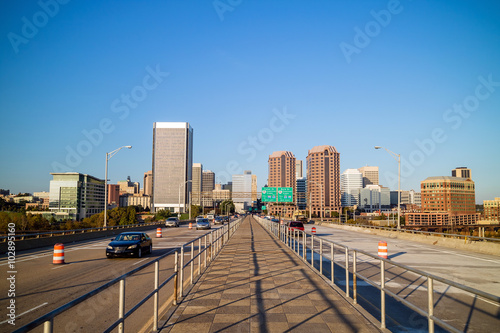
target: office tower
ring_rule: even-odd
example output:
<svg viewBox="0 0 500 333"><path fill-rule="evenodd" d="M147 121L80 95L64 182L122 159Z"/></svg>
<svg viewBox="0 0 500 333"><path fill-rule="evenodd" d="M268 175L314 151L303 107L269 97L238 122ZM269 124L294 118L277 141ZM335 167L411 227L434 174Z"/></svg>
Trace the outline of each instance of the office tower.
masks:
<svg viewBox="0 0 500 333"><path fill-rule="evenodd" d="M471 178L471 170L465 167L457 167L457 168L452 170L452 177Z"/></svg>
<svg viewBox="0 0 500 333"><path fill-rule="evenodd" d="M108 188L107 191L108 199L107 201L108 205L113 205L113 204L118 206L119 205L120 195L120 186L116 184L107 184Z"/></svg>
<svg viewBox="0 0 500 333"><path fill-rule="evenodd" d="M192 196L191 200L193 205L201 206L202 204L202 193L203 187L202 189L203 181L203 167L201 163L193 163L192 174Z"/></svg>
<svg viewBox="0 0 500 333"><path fill-rule="evenodd" d="M476 224L478 219L475 206L475 183L469 178L442 176L430 177L421 182L421 195L422 213L413 213L407 214L408 218L408 225L459 225Z"/></svg>
<svg viewBox="0 0 500 333"><path fill-rule="evenodd" d="M307 208L307 178L303 177L302 178L298 178L296 181L296 195L297 209L302 210L306 210Z"/></svg>
<svg viewBox="0 0 500 333"><path fill-rule="evenodd" d="M257 201L258 197L257 180L257 175L252 175L251 180L252 184L251 185L251 197L252 203Z"/></svg>
<svg viewBox="0 0 500 333"><path fill-rule="evenodd" d="M379 168L376 166L365 166L358 169L362 174L363 180L363 187L365 187L368 185L378 185L379 183Z"/></svg>
<svg viewBox="0 0 500 333"><path fill-rule="evenodd" d="M51 213L55 213L58 219L62 219L81 220L103 211L105 202L105 181L89 175L72 172L66 173L51 173L54 179L50 181L49 208Z"/></svg>
<svg viewBox="0 0 500 333"><path fill-rule="evenodd" d="M500 197L497 197L493 200L483 200L484 210L484 220L491 224L498 224L500 221Z"/></svg>
<svg viewBox="0 0 500 333"><path fill-rule="evenodd" d="M340 157L335 147L326 145L313 147L308 153L307 160L307 167L308 197L312 211L311 213L317 216L324 216L328 217L332 212L341 212L340 176Z"/></svg>
<svg viewBox="0 0 500 333"><path fill-rule="evenodd" d="M128 175L127 180L122 181L118 181L117 184L119 185L119 189L120 195L127 194L139 194L140 190L140 183L136 182L131 182L130 175L129 177Z"/></svg>
<svg viewBox="0 0 500 333"><path fill-rule="evenodd" d="M209 170L203 170L202 173L202 203L203 207L213 207L214 205L213 198L213 194L212 192L215 188L215 173Z"/></svg>
<svg viewBox="0 0 500 333"><path fill-rule="evenodd" d="M189 195L191 190L193 145L193 130L188 122L155 122L153 129L153 157L152 161L153 181L153 199L152 208L153 212L163 209L168 209L175 212L185 212L189 202Z"/></svg>
<svg viewBox="0 0 500 333"><path fill-rule="evenodd" d="M151 196L152 194L153 175L152 171L149 171L144 173L144 180L143 184L144 188L144 195Z"/></svg>
<svg viewBox="0 0 500 333"><path fill-rule="evenodd" d="M293 188L294 203L296 198L296 159L292 152L286 151L276 151L269 156L268 163L269 168L268 181L268 187L289 187ZM294 205L274 204L268 202L268 210L271 215L279 215L291 216L296 208Z"/></svg>
<svg viewBox="0 0 500 333"><path fill-rule="evenodd" d="M232 196L236 211L243 212L251 206L252 202L251 198L252 190L252 176L251 171L246 170L243 174L238 174L232 175Z"/></svg>
<svg viewBox="0 0 500 333"><path fill-rule="evenodd" d="M362 174L359 170L355 169L347 169L342 173L341 178L341 202L343 207L348 207L352 206L359 205L359 190L363 188L363 178Z"/></svg>
<svg viewBox="0 0 500 333"><path fill-rule="evenodd" d="M304 177L303 168L303 161L301 160L296 159L296 164L295 168L296 172L296 179L302 178Z"/></svg>
<svg viewBox="0 0 500 333"><path fill-rule="evenodd" d="M379 185L368 185L364 188L358 189L359 193L359 208L363 209L366 212L373 212L377 211L390 210L390 189Z"/></svg>

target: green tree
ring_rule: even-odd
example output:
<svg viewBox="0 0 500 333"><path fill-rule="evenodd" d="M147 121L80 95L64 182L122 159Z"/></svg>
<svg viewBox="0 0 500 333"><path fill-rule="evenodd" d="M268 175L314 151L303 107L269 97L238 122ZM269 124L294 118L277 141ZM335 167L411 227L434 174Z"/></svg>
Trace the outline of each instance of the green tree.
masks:
<svg viewBox="0 0 500 333"><path fill-rule="evenodd" d="M157 221L166 219L172 215L173 214L169 211L171 210L161 209L163 210L159 210L155 215L155 216L154 220Z"/></svg>
<svg viewBox="0 0 500 333"><path fill-rule="evenodd" d="M199 206L195 205L191 205L191 217L194 218L199 215L201 214L201 209L203 209Z"/></svg>

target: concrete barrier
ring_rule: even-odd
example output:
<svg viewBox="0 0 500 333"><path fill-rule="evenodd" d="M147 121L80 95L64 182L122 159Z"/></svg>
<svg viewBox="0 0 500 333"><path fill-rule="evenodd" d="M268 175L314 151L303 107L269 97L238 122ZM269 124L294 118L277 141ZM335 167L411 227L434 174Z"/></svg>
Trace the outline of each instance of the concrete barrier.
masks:
<svg viewBox="0 0 500 333"><path fill-rule="evenodd" d="M361 232L374 235L379 235L388 238L407 240L409 240L431 245L468 251L499 256L500 256L500 243L494 243L486 241L482 241L467 239L460 239L435 235L426 235L374 229L370 229L346 225L341 225L326 223L320 225L333 228L358 232Z"/></svg>
<svg viewBox="0 0 500 333"><path fill-rule="evenodd" d="M59 243L67 244L75 242L106 237L115 236L123 232L134 231L142 231L155 230L160 223L156 223L154 224L146 225L134 227L119 229L108 230L62 235L55 235L51 237L44 237L21 240L16 240L15 242L16 252L38 248L48 247L52 247L56 244ZM8 242L2 242L0 245L0 254L3 254L7 252ZM186 223L184 220L182 224ZM161 222L162 225L165 222ZM69 229L68 232L72 232Z"/></svg>

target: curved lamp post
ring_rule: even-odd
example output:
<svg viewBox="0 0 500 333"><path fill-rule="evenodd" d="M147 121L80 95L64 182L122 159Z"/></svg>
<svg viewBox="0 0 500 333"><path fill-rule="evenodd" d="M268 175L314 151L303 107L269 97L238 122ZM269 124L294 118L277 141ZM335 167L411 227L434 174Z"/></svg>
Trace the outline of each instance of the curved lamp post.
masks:
<svg viewBox="0 0 500 333"><path fill-rule="evenodd" d="M397 154L391 151L386 148L380 146L376 146L373 148L378 149L384 149L394 157L398 163L398 213L397 228L399 229L401 228L400 221L400 193L401 173L401 163L400 154Z"/></svg>
<svg viewBox="0 0 500 333"><path fill-rule="evenodd" d="M104 215L104 227L107 227L107 203L108 205L107 199L108 201L107 194L107 190L108 170L108 160L112 157L120 150L123 148L127 148L131 150L132 146L123 146L119 148L112 151L108 153L106 153L105 175L105 196Z"/></svg>

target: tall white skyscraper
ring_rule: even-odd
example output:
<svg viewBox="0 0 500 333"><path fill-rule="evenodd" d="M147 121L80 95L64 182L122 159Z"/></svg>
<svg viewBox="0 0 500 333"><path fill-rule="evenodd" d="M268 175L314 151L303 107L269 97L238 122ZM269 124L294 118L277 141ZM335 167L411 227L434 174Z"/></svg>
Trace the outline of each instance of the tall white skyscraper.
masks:
<svg viewBox="0 0 500 333"><path fill-rule="evenodd" d="M193 163L192 176L192 196L191 200L193 205L198 205L199 207L202 203L202 196L203 176L202 178L203 167L201 163Z"/></svg>
<svg viewBox="0 0 500 333"><path fill-rule="evenodd" d="M191 190L193 150L193 130L187 122L155 122L153 129L153 157L152 161L153 181L153 212L163 209L168 209L174 212L185 212L189 201L189 194Z"/></svg>
<svg viewBox="0 0 500 333"><path fill-rule="evenodd" d="M247 209L251 205L252 201L252 176L251 171L244 171L244 174L232 175L232 192L233 202L235 203L235 207L237 211L242 211Z"/></svg>
<svg viewBox="0 0 500 333"><path fill-rule="evenodd" d="M363 178L362 174L359 170L355 169L346 169L341 175L341 202L343 207L347 207L357 205L359 204L359 190L363 188Z"/></svg>
<svg viewBox="0 0 500 333"><path fill-rule="evenodd" d="M302 178L304 177L303 166L303 161L301 160L296 159L295 161L296 167L295 165L296 179Z"/></svg>

